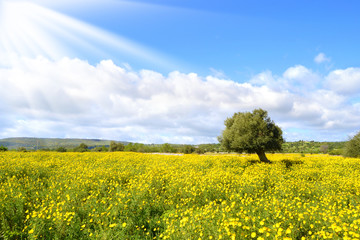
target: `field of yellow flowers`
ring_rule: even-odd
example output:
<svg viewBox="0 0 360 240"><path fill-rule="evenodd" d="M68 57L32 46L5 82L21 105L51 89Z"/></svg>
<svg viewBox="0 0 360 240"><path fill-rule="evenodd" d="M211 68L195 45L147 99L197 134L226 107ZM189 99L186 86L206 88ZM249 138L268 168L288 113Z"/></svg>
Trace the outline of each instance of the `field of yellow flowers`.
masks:
<svg viewBox="0 0 360 240"><path fill-rule="evenodd" d="M324 155L276 154L268 155L273 164L258 163L255 155L193 155L175 156L121 152L117 153L67 153L37 152L31 153L5 152L0 154L0 239L199 239L360 239L360 159L355 159Z"/></svg>

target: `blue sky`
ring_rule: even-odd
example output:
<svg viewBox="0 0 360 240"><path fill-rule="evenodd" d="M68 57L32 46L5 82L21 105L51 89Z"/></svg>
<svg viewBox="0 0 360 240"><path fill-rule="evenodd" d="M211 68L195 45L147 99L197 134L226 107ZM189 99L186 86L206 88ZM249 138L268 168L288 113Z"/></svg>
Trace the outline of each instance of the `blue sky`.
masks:
<svg viewBox="0 0 360 240"><path fill-rule="evenodd" d="M273 120L282 127L286 141L302 140L335 141L346 140L360 129L360 70L358 58L360 52L359 15L357 11L360 5L357 1L225 1L175 0L124 1L118 0L90 1L52 1L36 0L28 1L0 0L0 78L3 87L0 91L0 138L21 136L36 137L72 137L99 138L154 143L194 143L215 142L223 127L223 121L235 112L252 110L259 107L266 109Z"/></svg>
<svg viewBox="0 0 360 240"><path fill-rule="evenodd" d="M244 81L254 73L270 69L274 72L281 73L290 66L300 64L315 68L319 68L313 61L314 55L323 52L332 57L339 67L353 66L358 63L353 51L359 51L359 34L355 26L359 19L356 1L349 1L341 3L337 1L201 1L145 1L134 4L124 4L120 3L105 5L100 8L88 6L88 11L82 10L79 14L72 10L81 19L106 30L120 34L145 45L151 47L190 65L178 67L191 72L197 70L204 74L209 74L209 68L219 69L239 81Z"/></svg>

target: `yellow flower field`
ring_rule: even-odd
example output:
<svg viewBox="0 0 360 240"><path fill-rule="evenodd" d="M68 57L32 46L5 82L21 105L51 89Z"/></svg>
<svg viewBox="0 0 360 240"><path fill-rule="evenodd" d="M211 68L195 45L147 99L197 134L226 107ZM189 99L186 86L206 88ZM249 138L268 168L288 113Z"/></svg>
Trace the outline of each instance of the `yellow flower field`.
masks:
<svg viewBox="0 0 360 240"><path fill-rule="evenodd" d="M272 154L267 155L274 164L260 164L255 155L191 155L177 156L121 152L117 153L64 153L42 152L29 153L5 152L0 154L0 239L179 239L360 239L360 159L355 159L324 155Z"/></svg>

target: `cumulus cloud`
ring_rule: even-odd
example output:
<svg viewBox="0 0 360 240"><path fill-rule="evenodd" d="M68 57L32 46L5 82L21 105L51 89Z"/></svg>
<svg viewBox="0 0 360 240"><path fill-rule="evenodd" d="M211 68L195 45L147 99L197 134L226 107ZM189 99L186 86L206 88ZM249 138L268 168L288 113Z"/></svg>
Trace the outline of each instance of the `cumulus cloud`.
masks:
<svg viewBox="0 0 360 240"><path fill-rule="evenodd" d="M268 110L272 118L291 136L290 128L318 129L331 131L359 127L360 110L358 105L347 104L347 98L335 91L315 88L324 79L303 66L295 66L286 70L282 76L275 76L270 72L260 73L247 83L240 83L214 76L203 77L193 73L183 73L175 71L165 75L149 70L136 71L118 66L109 60L103 61L96 65L92 65L83 60L65 58L56 62L40 57L35 59L21 59L15 66L0 69L0 109L2 113L0 117L0 137L24 136L47 137L82 137L114 139L149 143L156 142L193 143L216 142L216 137L222 132L224 120L235 112L252 110L259 107ZM326 79L332 79L333 72Z"/></svg>
<svg viewBox="0 0 360 240"><path fill-rule="evenodd" d="M326 76L322 76L301 65L288 68L281 76L274 75L269 71L264 72L255 76L249 82L255 85L268 86L276 92L283 90L287 90L291 99L289 103L292 106L290 110L281 112L278 117L284 129L295 129L296 133L303 132L302 137L310 136L314 139L345 140L348 133L352 129L360 129L360 112L358 106L358 100L354 100L352 94L358 92L359 88L357 84L357 69L336 70L331 72ZM300 135L290 131L285 131L285 135L287 134L290 139L294 137L298 138ZM309 134L306 130L318 133L315 135Z"/></svg>
<svg viewBox="0 0 360 240"><path fill-rule="evenodd" d="M85 61L65 58L59 61L51 61L45 58L35 59L23 59L14 67L1 69L0 107L5 115L11 118L6 120L7 125L2 124L2 137L18 135L42 136L47 135L65 137L83 137L83 136L134 140L146 142L174 140L179 141L214 142L221 131L224 119L235 111L244 110L250 110L254 107L264 107L270 110L275 110L287 105L287 93L276 92L265 86L255 87L249 84L242 84L209 76L205 78L201 77L194 73L185 74L178 72L172 72L166 76L150 70L144 70L136 72L117 66L111 60L101 62L94 67Z"/></svg>
<svg viewBox="0 0 360 240"><path fill-rule="evenodd" d="M350 95L359 94L360 88L360 68L348 68L346 69L342 69L336 70L332 72L327 76L326 81L327 87L333 91L345 95L352 94Z"/></svg>
<svg viewBox="0 0 360 240"><path fill-rule="evenodd" d="M318 64L326 62L330 62L331 60L331 59L327 57L324 53L319 53L316 57L315 55L314 62Z"/></svg>
<svg viewBox="0 0 360 240"><path fill-rule="evenodd" d="M298 94L302 92L316 89L320 83L322 78L317 74L313 72L305 67L301 65L297 65L293 67L290 67L284 72L282 76L274 76L270 71L266 71L254 76L250 81L250 83L255 85L262 86L267 86L274 90L279 91L287 91Z"/></svg>

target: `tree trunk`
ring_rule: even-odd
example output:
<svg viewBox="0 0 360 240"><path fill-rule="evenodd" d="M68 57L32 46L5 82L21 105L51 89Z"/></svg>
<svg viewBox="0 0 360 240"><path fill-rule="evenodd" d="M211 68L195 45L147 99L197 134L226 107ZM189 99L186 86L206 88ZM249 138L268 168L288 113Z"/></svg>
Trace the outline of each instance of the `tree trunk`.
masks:
<svg viewBox="0 0 360 240"><path fill-rule="evenodd" d="M267 159L266 154L265 156L265 151L261 150L260 150L256 152L261 162L267 163L271 163L271 161Z"/></svg>

